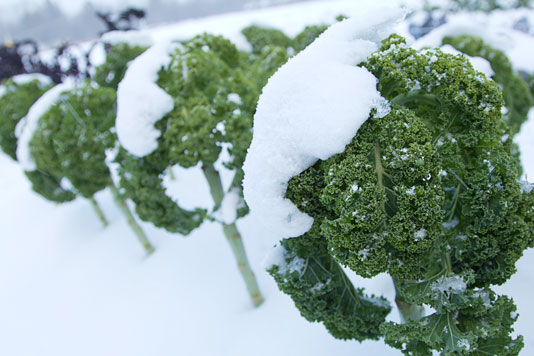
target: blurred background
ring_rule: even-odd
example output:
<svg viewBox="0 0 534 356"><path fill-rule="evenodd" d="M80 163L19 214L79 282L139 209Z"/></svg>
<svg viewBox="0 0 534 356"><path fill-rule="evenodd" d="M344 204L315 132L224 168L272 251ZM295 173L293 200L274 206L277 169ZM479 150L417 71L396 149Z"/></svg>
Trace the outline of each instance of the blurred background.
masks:
<svg viewBox="0 0 534 356"><path fill-rule="evenodd" d="M119 13L129 8L143 10L146 15L140 24L149 26L173 22L186 19L203 17L233 11L262 8L277 5L299 2L305 2L311 0L0 0L0 38L2 42L23 40L31 38L43 44L52 45L61 42L86 40L95 38L97 33L104 31L107 27L102 17Z"/></svg>

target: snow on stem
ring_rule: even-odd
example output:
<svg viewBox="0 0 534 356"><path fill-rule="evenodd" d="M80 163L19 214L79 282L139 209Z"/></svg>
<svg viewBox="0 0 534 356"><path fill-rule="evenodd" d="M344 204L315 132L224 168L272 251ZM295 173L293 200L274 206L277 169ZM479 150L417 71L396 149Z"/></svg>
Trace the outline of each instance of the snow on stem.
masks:
<svg viewBox="0 0 534 356"><path fill-rule="evenodd" d="M126 217L128 224L135 234L147 253L149 255L154 252L154 248L149 241L146 235L142 229L136 221L133 215L126 202L121 195L118 189L113 182L110 182L109 187L112 193L115 202L124 216Z"/></svg>
<svg viewBox="0 0 534 356"><path fill-rule="evenodd" d="M89 198L88 199L92 206L96 214L103 225L105 227L107 227L109 225L108 221L99 205L94 197L94 196Z"/></svg>
<svg viewBox="0 0 534 356"><path fill-rule="evenodd" d="M228 224L222 223L224 234L230 246L242 277L245 283L248 292L254 306L257 307L261 305L264 300L259 288L257 281L248 261L243 241L235 223ZM208 183L212 197L215 203L215 210L220 205L224 197L224 192L219 172L211 165L203 165L202 169Z"/></svg>

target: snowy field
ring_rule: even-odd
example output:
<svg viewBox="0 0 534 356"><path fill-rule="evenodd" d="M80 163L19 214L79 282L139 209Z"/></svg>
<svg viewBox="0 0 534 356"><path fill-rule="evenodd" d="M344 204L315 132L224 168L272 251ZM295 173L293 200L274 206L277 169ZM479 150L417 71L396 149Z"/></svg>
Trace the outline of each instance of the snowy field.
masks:
<svg viewBox="0 0 534 356"><path fill-rule="evenodd" d="M229 356L402 355L399 351L388 348L383 342L339 341L330 336L321 324L311 324L302 318L289 297L279 291L274 281L262 268L262 262L273 238L272 232L260 228L259 216L252 214L238 222L250 259L266 301L259 309L253 309L219 224L206 223L187 237L173 235L146 223L140 223L157 250L148 259L113 202L108 191L96 195L111 223L107 228L103 228L88 202L81 199L61 205L51 204L32 192L20 166L2 154L0 158L0 242L0 356ZM153 39L186 38L203 31L223 34L244 47L244 40L239 34L240 29L252 22L282 27L288 34L294 35L307 24L330 22L339 14L353 15L364 9L385 4L392 6L399 1L385 1L379 4L356 1L324 1L207 18L150 30ZM525 337L524 356L534 354L534 308L531 303L534 281L534 251L528 251L518 264L518 274L496 291L513 297L520 313L515 332ZM208 206L211 201L207 186L199 169L184 170L174 167L176 181L166 180L169 190L185 207L199 201ZM516 140L520 144L526 177L534 177L534 110ZM380 276L369 281L354 277L354 285L365 287L372 293L382 294L392 301L394 297L393 286L388 277ZM395 309L389 317L398 320ZM222 176L227 185L230 177Z"/></svg>

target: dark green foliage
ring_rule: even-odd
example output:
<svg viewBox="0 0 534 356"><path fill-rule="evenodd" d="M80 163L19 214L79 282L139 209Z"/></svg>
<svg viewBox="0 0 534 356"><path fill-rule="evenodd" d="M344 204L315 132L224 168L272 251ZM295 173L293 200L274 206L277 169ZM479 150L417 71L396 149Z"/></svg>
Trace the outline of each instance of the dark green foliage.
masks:
<svg viewBox="0 0 534 356"><path fill-rule="evenodd" d="M313 25L311 26L306 26L303 31L298 34L293 40L293 47L296 53L301 51L314 41L317 37L325 31L329 27L326 25Z"/></svg>
<svg viewBox="0 0 534 356"><path fill-rule="evenodd" d="M112 130L115 120L116 95L114 90L107 88L99 88L87 83L81 87L62 93L57 102L40 118L38 128L31 142L31 152L38 168L44 170L58 177L66 177L81 195L88 198L93 196L96 192L105 188L110 182L110 173L105 160L105 150L114 147L116 136Z"/></svg>
<svg viewBox="0 0 534 356"><path fill-rule="evenodd" d="M495 49L484 43L482 39L466 35L455 37L445 37L442 44L450 44L458 50L472 57L481 57L487 60L491 65L494 74L493 78L499 85L503 93L506 107L508 111L503 118L510 128L511 135L519 132L521 126L528 118L528 113L531 107L534 106L534 99L521 75L513 70L511 62L503 52Z"/></svg>
<svg viewBox="0 0 534 356"><path fill-rule="evenodd" d="M314 41L317 37L325 31L329 27L326 25L313 25L307 26L293 39L290 38L281 31L277 29L260 27L255 25L252 25L242 30L243 34L252 47L252 53L258 55L272 52L276 48L282 49L291 55L293 55L301 51ZM341 21L344 17L340 17L337 21Z"/></svg>
<svg viewBox="0 0 534 356"><path fill-rule="evenodd" d="M94 80L97 84L103 87L108 87L117 90L118 85L124 76L127 68L127 64L146 50L146 48L138 46L131 46L125 43L120 43L113 46L111 50L107 55L104 63L96 68Z"/></svg>
<svg viewBox="0 0 534 356"><path fill-rule="evenodd" d="M274 46L281 47L286 49L292 46L292 40L288 36L278 29L261 27L256 25L252 25L243 29L242 32L245 37L252 47L252 52L259 55L266 46Z"/></svg>
<svg viewBox="0 0 534 356"><path fill-rule="evenodd" d="M12 159L16 160L17 139L15 135L15 129L20 120L27 114L30 108L52 85L47 85L42 83L38 80L33 80L23 84L16 84L13 80L7 79L2 84L6 90L0 98L0 146L5 153L9 155ZM58 203L70 201L75 198L75 194L67 189L63 188L60 183L60 179L44 170L38 170L30 172L24 172L32 184L32 189L46 199Z"/></svg>
<svg viewBox="0 0 534 356"><path fill-rule="evenodd" d="M471 355L482 356L490 355L509 356L518 355L523 346L523 340L521 336L514 340L509 335L512 325L517 318L513 302L505 296L498 297L487 291L471 292L462 296L465 308L430 315L417 322L409 322L405 324L386 323L381 327L385 334L385 342L391 346L400 349L407 355L432 356L432 350L438 350L440 355L449 356ZM452 298L458 296L453 294Z"/></svg>
<svg viewBox="0 0 534 356"><path fill-rule="evenodd" d="M132 199L135 203L137 215L143 220L152 222L155 226L162 227L171 232L175 232L186 235L196 228L202 223L205 216L205 211L198 209L194 211L190 211L180 208L178 204L166 195L165 188L163 187L161 173L165 170L166 166L159 166L154 162L148 159L137 159L121 149L116 161L120 164L119 172L121 179L120 183L125 192L125 196Z"/></svg>
<svg viewBox="0 0 534 356"><path fill-rule="evenodd" d="M323 322L325 326L334 337L341 339L355 339L361 341L367 339L378 339L381 335L379 328L384 321L391 308L386 299L365 295L362 290L354 287L341 268L328 253L327 247L321 239L314 236L314 232L310 232L298 238L284 240L282 244L284 251L285 268L275 265L268 271L276 281L280 289L292 298L304 318L311 322Z"/></svg>
<svg viewBox="0 0 534 356"><path fill-rule="evenodd" d="M17 139L15 135L15 129L20 120L25 116L30 108L44 92L45 92L52 86L43 84L38 80L33 80L27 83L19 85L12 80L8 79L1 84L5 89L4 93L0 98L0 148L13 159L16 160L16 155Z"/></svg>
<svg viewBox="0 0 534 356"><path fill-rule="evenodd" d="M126 195L136 203L136 210L140 217L170 231L186 234L201 224L207 213L203 210L187 211L181 208L166 195L161 176L166 168L177 164L186 168L201 164L204 168L213 165L224 148L229 152L229 159L223 162L226 168L236 171L232 187L240 189L243 176L242 165L252 137L252 119L261 89L273 72L287 60L287 53L277 48L266 47L258 54L253 55L239 52L231 42L221 37L204 34L191 39L173 53L169 66L160 70L158 85L174 98L174 109L154 125L162 133L158 140L158 147L153 153L142 158L136 158L124 152L120 155L121 186L126 189ZM238 212L238 217L245 215L249 209L244 205Z"/></svg>
<svg viewBox="0 0 534 356"><path fill-rule="evenodd" d="M25 174L32 184L32 189L46 199L54 202L61 203L71 201L75 199L76 195L71 191L61 186L60 180L48 173L44 171L39 170L35 170L30 172L25 172Z"/></svg>
<svg viewBox="0 0 534 356"><path fill-rule="evenodd" d="M377 88L391 104L390 113L381 118L374 111L343 152L313 166L290 180L286 195L299 209L314 218L314 226L306 235L283 241L287 263L295 256L305 259L320 255L326 262L321 263L330 272L337 261L365 278L385 272L395 278L400 297L415 305L429 304L436 312L420 320L401 325L386 323L372 339L385 334L387 343L408 355L425 356L436 350L443 355L483 355L486 349L501 355L517 355L522 346L521 338L513 340L510 335L515 317L510 314L516 309L507 297L498 297L489 289L492 285L504 283L515 271L515 264L526 248L533 246L534 220L534 195L531 184L519 183L518 160L510 153L510 142L502 142L501 108L505 101L496 83L475 71L464 57L445 54L438 50L418 52L406 46L403 38L393 35L362 65L378 78ZM327 325L336 315L341 295L316 298L309 290L308 274L286 274L282 279L272 267L271 273L284 291L291 295L302 314L311 320L321 320ZM331 305L321 307L318 317L308 311L328 301ZM331 325L327 328L337 337L346 338ZM355 339L361 340L367 329L362 327L362 335L352 330ZM344 321L334 322L343 329Z"/></svg>

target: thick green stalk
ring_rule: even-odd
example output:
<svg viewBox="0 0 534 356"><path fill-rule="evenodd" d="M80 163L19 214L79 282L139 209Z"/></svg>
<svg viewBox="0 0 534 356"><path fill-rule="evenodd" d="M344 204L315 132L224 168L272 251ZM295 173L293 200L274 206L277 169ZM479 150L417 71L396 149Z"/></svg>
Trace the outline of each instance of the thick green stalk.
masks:
<svg viewBox="0 0 534 356"><path fill-rule="evenodd" d="M92 197L88 198L88 199L92 206L95 212L99 219L102 223L104 227L107 227L108 226L108 222L102 210L95 199L93 195Z"/></svg>
<svg viewBox="0 0 534 356"><path fill-rule="evenodd" d="M169 177L171 180L172 181L176 180L176 175L175 177L174 173L172 169L172 166L168 166L167 169L167 171L169 175Z"/></svg>
<svg viewBox="0 0 534 356"><path fill-rule="evenodd" d="M239 270L244 281L248 292L254 306L257 307L263 303L263 299L257 282L248 260L242 238L235 223L229 224L223 224L223 232L230 246L235 259L236 259ZM224 192L219 173L212 165L203 165L203 171L209 185L211 194L217 208L221 203L224 196Z"/></svg>
<svg viewBox="0 0 534 356"><path fill-rule="evenodd" d="M128 224L133 231L140 242L148 254L154 253L154 248L149 241L144 232L135 219L126 202L122 197L117 188L112 181L109 186L116 204L120 210L127 220Z"/></svg>
<svg viewBox="0 0 534 356"><path fill-rule="evenodd" d="M408 303L402 295L399 290L398 285L399 281L395 278L393 278L394 285L396 294L395 301L400 313L402 323L405 323L409 321L417 321L425 316L425 310L423 306L416 305Z"/></svg>

